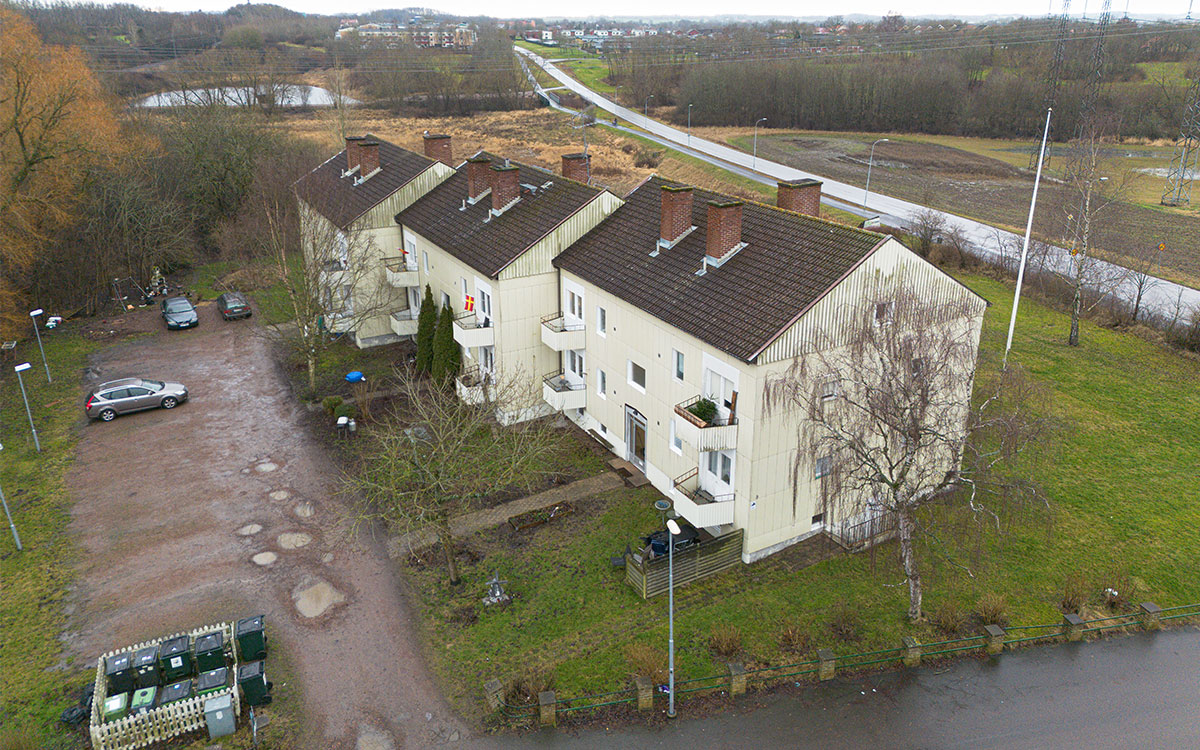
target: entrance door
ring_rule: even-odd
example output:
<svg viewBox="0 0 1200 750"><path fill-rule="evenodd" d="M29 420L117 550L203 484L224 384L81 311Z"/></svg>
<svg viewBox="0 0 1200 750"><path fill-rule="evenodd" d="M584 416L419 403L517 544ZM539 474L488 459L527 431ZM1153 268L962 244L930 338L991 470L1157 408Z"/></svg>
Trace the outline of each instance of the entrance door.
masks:
<svg viewBox="0 0 1200 750"><path fill-rule="evenodd" d="M627 452L627 459L641 470L645 472L646 464L646 435L647 423L645 417L633 407L626 405L625 441Z"/></svg>

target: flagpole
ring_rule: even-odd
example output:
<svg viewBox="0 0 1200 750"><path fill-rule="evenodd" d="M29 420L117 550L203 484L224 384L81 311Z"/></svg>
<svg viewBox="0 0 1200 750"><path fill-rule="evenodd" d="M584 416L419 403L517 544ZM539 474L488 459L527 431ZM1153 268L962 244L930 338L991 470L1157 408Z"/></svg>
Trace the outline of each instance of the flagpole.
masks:
<svg viewBox="0 0 1200 750"><path fill-rule="evenodd" d="M1007 358L1012 345L1028 251L1031 237L1032 226L1044 160L1052 112L1052 108L1048 108L1038 161L1034 187L1027 222L1023 243L1006 344L1002 365L1002 369L1007 369Z"/></svg>

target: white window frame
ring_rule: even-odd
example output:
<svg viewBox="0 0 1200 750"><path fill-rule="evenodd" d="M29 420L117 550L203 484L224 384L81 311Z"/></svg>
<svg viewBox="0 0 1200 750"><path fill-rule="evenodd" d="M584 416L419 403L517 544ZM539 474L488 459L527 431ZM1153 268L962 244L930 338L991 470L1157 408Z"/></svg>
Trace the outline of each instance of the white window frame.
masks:
<svg viewBox="0 0 1200 750"><path fill-rule="evenodd" d="M647 373L646 369L629 358L627 361L627 383L633 388L642 394L646 394L646 381ZM643 383L639 384L633 379L633 374L635 366L641 370Z"/></svg>
<svg viewBox="0 0 1200 750"><path fill-rule="evenodd" d="M890 325L893 318L894 306L891 301L876 302L873 307L873 321L876 326L883 326Z"/></svg>
<svg viewBox="0 0 1200 750"><path fill-rule="evenodd" d="M670 449L678 455L682 455L682 442L677 433L676 422L673 417L670 422L669 434L670 444Z"/></svg>
<svg viewBox="0 0 1200 750"><path fill-rule="evenodd" d="M601 369L597 369L597 394L599 398L606 399L607 376L605 371Z"/></svg>
<svg viewBox="0 0 1200 750"><path fill-rule="evenodd" d="M838 391L839 379L836 377L830 377L822 381L819 399L823 404L836 399L839 395Z"/></svg>
<svg viewBox="0 0 1200 750"><path fill-rule="evenodd" d="M607 327L607 316L606 309L601 306L597 306L596 329L597 334L602 337L606 337Z"/></svg>
<svg viewBox="0 0 1200 750"><path fill-rule="evenodd" d="M673 348L673 356L672 360L673 364L673 379L677 382L684 382L686 370L685 365L686 360L683 352Z"/></svg>
<svg viewBox="0 0 1200 750"><path fill-rule="evenodd" d="M429 256L428 251L422 251L422 255L424 267L424 271L427 276L429 275L430 271Z"/></svg>
<svg viewBox="0 0 1200 750"><path fill-rule="evenodd" d="M832 470L833 457L831 453L826 455L817 457L814 463L814 467L813 476L814 480L818 480L828 476Z"/></svg>

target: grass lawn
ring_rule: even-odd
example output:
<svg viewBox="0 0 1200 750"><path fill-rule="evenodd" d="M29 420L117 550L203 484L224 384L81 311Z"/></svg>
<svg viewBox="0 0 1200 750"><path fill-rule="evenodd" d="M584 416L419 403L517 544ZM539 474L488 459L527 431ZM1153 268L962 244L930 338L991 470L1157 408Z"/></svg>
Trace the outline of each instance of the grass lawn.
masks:
<svg viewBox="0 0 1200 750"><path fill-rule="evenodd" d="M548 47L518 39L514 41L514 45L533 52L546 59L572 58L589 59L599 59L598 55L573 46Z"/></svg>
<svg viewBox="0 0 1200 750"><path fill-rule="evenodd" d="M558 67L568 73L593 90L602 94L616 93L616 87L604 80L610 75L608 64L599 58L589 57L557 63Z"/></svg>
<svg viewBox="0 0 1200 750"><path fill-rule="evenodd" d="M1200 508L1196 506L1195 469L1200 461L1200 364L1127 334L1083 324L1080 348L1066 347L1067 318L1028 300L1022 309L1013 356L1053 393L1055 413L1069 426L1038 475L1052 502L1049 509L1007 513L1005 534L949 535L952 560L970 566L973 578L925 548L926 612L948 607L967 615L984 593L1005 596L1009 621L1015 624L1055 623L1061 619L1060 603L1068 576L1083 579L1091 607L1100 607L1100 593L1105 586L1123 587L1133 601L1152 600L1164 606L1200 601L1200 582L1194 575L1200 555ZM511 679L538 667L551 671L561 698L624 688L634 668L626 650L635 643L666 651L665 600L641 601L607 558L657 526L653 491L620 490L580 505L576 513L530 533L496 529L469 539L463 561L464 586L449 591L437 565L407 570L422 603L433 664L456 707L480 716L481 684L489 678ZM721 672L708 646L709 636L721 626L739 629L744 648L738 659L753 665L811 660L813 649L824 645L844 654L897 646L905 633L929 642L946 638L929 624L911 628L903 617L907 602L891 544L877 548L875 572L869 554L837 557L806 568L788 551L677 591L677 654L680 679ZM996 368L1010 309L1011 287L991 279L965 274L963 280L990 300L982 347L983 367ZM485 581L496 571L517 596L505 610L478 608ZM831 635L830 620L846 606L857 615L857 640L846 642ZM809 638L809 648L786 654L778 642L784 624L797 625ZM970 519L946 511L938 516L946 527L976 528ZM478 619L463 614L477 608Z"/></svg>

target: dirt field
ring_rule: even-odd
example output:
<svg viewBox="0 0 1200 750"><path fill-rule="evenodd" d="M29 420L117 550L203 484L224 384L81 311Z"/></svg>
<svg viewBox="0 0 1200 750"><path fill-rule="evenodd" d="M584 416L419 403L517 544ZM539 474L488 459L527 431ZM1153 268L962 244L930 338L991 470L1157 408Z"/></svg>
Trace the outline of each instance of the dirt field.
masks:
<svg viewBox="0 0 1200 750"><path fill-rule="evenodd" d="M174 380L188 385L192 399L172 411L157 410L119 417L112 423L79 424L83 433L68 483L74 502L72 531L80 541L78 584L70 597L65 647L70 654L87 660L113 648L217 621L265 613L271 647L267 673L276 684L275 718L296 717L296 747L316 749L426 747L468 738L468 731L450 712L427 674L409 610L380 540L346 535L340 499L334 494L337 471L303 425L304 416L251 322L223 323L210 303L201 307L201 327L184 333L160 330L153 309L126 318L128 330L155 330L151 335L114 345L93 358L91 376L104 380L132 374ZM274 562L261 566L252 559L265 552Z"/></svg>

